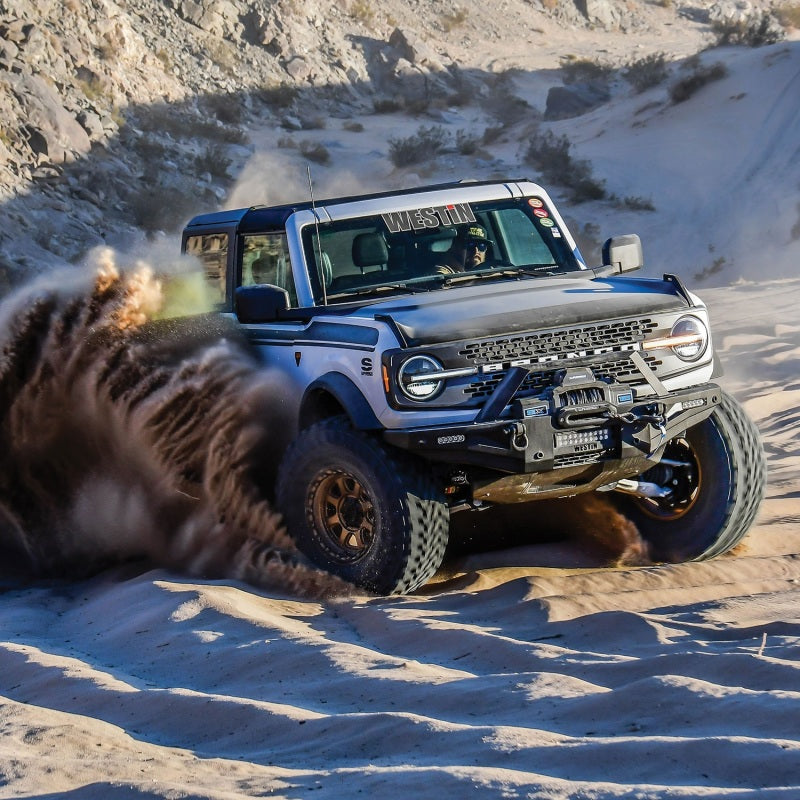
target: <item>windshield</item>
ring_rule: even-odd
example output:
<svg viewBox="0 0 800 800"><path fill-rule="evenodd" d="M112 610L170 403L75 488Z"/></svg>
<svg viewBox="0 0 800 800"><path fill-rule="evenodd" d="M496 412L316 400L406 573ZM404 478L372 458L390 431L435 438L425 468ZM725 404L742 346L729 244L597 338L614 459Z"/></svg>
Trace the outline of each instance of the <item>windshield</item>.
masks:
<svg viewBox="0 0 800 800"><path fill-rule="evenodd" d="M545 202L537 196L488 202L431 207L355 218L303 228L303 244L316 303L324 300L319 276L325 280L325 294L329 302L346 302L356 295L381 294L386 292L423 290L465 281L531 275L549 275L578 270L580 266Z"/></svg>

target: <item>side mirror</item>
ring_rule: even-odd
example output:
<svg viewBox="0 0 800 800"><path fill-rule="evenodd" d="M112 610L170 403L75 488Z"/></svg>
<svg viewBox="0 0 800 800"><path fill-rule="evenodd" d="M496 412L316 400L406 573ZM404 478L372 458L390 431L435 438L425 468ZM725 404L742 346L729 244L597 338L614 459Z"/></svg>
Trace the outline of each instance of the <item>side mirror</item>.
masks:
<svg viewBox="0 0 800 800"><path fill-rule="evenodd" d="M289 306L289 299L287 291L280 287L268 283L236 287L234 299L234 307L238 320L243 323L254 323L275 321Z"/></svg>
<svg viewBox="0 0 800 800"><path fill-rule="evenodd" d="M630 272L640 269L643 265L643 254L641 242L639 236L635 234L630 234L612 237L605 242L602 249L603 266L613 268L609 270L603 270L612 274Z"/></svg>

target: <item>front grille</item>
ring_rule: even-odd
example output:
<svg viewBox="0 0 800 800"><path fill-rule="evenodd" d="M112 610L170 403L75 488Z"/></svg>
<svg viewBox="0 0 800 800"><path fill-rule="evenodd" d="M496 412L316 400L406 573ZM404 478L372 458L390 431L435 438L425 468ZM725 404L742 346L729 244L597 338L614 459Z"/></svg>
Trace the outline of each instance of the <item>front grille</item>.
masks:
<svg viewBox="0 0 800 800"><path fill-rule="evenodd" d="M652 319L635 319L631 320L592 324L586 326L554 331L534 332L468 343L457 354L463 358L479 363L486 363L532 357L562 355L569 352L606 347L615 347L641 341L658 326Z"/></svg>
<svg viewBox="0 0 800 800"><path fill-rule="evenodd" d="M493 364L529 358L534 359L554 356L564 358L579 351L590 351L605 348L620 348L638 343L659 326L652 319L645 318L590 324L585 326L553 331L534 332L466 343L458 352L460 358L478 365ZM606 360L597 360L597 356L571 359L571 366L589 363L596 379L611 382L629 382L641 379L641 374L631 359L625 356L623 351L615 358L611 357ZM563 364L557 368L536 370L529 373L515 396L522 397L538 395L555 384L555 376ZM464 394L473 401L490 396L505 375L505 370L488 374L480 374L464 387ZM651 354L642 354L651 369L657 372L662 362Z"/></svg>

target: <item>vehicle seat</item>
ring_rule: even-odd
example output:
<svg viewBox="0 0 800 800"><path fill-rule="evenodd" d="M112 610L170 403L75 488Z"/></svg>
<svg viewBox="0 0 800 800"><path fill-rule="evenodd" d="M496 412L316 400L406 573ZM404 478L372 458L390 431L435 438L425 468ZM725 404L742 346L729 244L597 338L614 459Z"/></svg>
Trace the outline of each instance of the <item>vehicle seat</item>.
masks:
<svg viewBox="0 0 800 800"><path fill-rule="evenodd" d="M352 245L352 257L354 265L358 267L364 275L367 271L383 270L387 268L389 257L387 245L382 235L378 233L365 233L355 236Z"/></svg>

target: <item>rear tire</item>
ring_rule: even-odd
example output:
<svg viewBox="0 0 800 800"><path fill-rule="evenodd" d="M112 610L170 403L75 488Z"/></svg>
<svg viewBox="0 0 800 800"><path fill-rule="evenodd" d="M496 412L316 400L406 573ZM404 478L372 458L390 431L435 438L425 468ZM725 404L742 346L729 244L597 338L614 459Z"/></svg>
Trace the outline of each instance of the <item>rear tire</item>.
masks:
<svg viewBox="0 0 800 800"><path fill-rule="evenodd" d="M412 592L427 581L439 567L444 556L449 531L449 514L442 492L438 489L424 464L387 448L377 438L353 429L343 417L337 417L316 424L301 432L287 451L280 466L277 487L277 506L284 515L288 530L302 552L318 566L365 590L378 594L400 594Z"/></svg>
<svg viewBox="0 0 800 800"><path fill-rule="evenodd" d="M641 535L650 544L652 560L671 562L709 559L728 551L742 541L757 514L766 488L766 467L759 431L734 398L723 392L722 401L709 418L667 443L662 462L640 477L644 480L673 489L673 497L661 499L638 498L619 496L618 505L623 513L635 523Z"/></svg>

